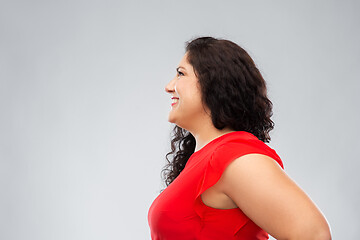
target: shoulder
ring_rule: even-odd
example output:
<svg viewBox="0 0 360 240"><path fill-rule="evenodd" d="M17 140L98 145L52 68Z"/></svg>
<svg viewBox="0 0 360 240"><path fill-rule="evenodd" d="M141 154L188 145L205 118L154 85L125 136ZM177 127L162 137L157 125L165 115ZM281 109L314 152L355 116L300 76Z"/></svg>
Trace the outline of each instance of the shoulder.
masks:
<svg viewBox="0 0 360 240"><path fill-rule="evenodd" d="M252 201L260 197L268 191L277 186L276 184L282 184L287 176L279 163L270 156L259 153L249 153L236 158L230 162L227 166L224 167L219 183L222 192L234 200L237 199L241 202L250 200ZM241 209L241 203L238 205ZM247 199L252 196L254 198ZM277 182L275 185L272 183ZM270 185L270 181L272 181Z"/></svg>
<svg viewBox="0 0 360 240"><path fill-rule="evenodd" d="M256 153L254 154L247 154L239 157L230 163L223 173L221 180L222 192L232 199L239 208L253 221L259 226L273 236L277 238L290 238L294 234L301 234L304 232L310 232L317 228L326 230L328 228L326 220L316 206L306 194L284 171L276 162L272 157L265 155Z"/></svg>
<svg viewBox="0 0 360 240"><path fill-rule="evenodd" d="M269 157L265 159L272 158L276 164L276 161L283 169L283 163L276 151L271 148L265 143L257 139L255 136L251 138L247 137L248 135L242 136L244 135L239 135L239 136L228 140L221 143L214 151L212 155L211 164L213 166L216 168L220 168L225 167L230 163L236 159L250 154L256 154L265 156ZM250 157L251 159L258 158L254 156ZM244 158L249 159L249 156Z"/></svg>
<svg viewBox="0 0 360 240"><path fill-rule="evenodd" d="M272 175L276 174L281 175L286 174L279 163L273 158L267 155L260 153L250 153L241 156L233 160L225 169L223 174L225 178L227 177L233 180L239 179L238 181L248 182L247 176L255 179L265 179L263 178L270 174Z"/></svg>
<svg viewBox="0 0 360 240"><path fill-rule="evenodd" d="M234 180L238 179L238 181L248 182L247 176L256 179L262 179L270 174L272 175L276 174L281 175L286 174L279 163L273 158L267 155L260 153L250 153L241 156L233 160L225 169L223 174L225 179L227 177Z"/></svg>

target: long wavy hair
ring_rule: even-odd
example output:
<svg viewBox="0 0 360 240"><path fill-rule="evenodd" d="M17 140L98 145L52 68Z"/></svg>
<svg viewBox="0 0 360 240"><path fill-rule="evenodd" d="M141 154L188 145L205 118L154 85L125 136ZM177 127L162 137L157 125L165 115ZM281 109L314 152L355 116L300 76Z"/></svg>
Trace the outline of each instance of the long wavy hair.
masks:
<svg viewBox="0 0 360 240"><path fill-rule="evenodd" d="M198 79L200 86L202 103L210 109L212 122L215 127L220 130L227 127L236 131L246 131L251 133L264 142L270 142L269 132L274 128L274 122L270 119L272 115L272 102L268 99L266 84L260 72L252 59L244 49L229 40L217 39L210 37L200 37L186 43L187 60L193 67L195 74ZM187 130L175 125L172 132L171 151L166 154L167 163L161 172L163 176L166 186L169 186L184 168L189 158L194 152L196 143L193 135Z"/></svg>

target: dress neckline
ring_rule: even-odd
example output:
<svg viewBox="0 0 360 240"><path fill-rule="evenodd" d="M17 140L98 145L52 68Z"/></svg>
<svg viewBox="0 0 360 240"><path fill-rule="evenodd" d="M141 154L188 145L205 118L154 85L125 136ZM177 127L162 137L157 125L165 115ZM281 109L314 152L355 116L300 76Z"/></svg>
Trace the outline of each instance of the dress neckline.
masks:
<svg viewBox="0 0 360 240"><path fill-rule="evenodd" d="M215 138L206 144L200 149L199 150L194 152L193 154L197 154L199 153L205 148L211 145L219 140L220 140L226 137L237 133L243 132L245 131L231 131L233 132L229 132L219 136Z"/></svg>

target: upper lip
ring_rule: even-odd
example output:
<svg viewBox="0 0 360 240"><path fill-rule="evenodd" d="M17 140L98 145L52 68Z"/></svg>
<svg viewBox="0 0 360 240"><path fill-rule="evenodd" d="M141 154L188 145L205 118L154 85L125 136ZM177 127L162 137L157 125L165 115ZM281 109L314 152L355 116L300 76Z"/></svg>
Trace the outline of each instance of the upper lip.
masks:
<svg viewBox="0 0 360 240"><path fill-rule="evenodd" d="M170 98L173 99L178 99L180 98L174 97Z"/></svg>

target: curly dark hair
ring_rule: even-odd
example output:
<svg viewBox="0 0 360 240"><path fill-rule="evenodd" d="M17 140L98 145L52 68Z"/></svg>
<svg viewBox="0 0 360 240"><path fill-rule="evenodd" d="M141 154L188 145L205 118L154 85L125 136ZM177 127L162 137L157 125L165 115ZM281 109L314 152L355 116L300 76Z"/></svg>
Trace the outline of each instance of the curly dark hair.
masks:
<svg viewBox="0 0 360 240"><path fill-rule="evenodd" d="M200 86L202 103L210 109L212 122L217 129L221 130L227 127L236 131L246 131L251 133L264 142L270 142L269 132L274 128L274 122L270 119L272 115L272 102L268 99L266 84L260 72L252 59L244 49L229 40L217 39L210 37L200 37L186 43L187 60L193 67L195 74L198 79ZM188 131L176 125L175 125L171 142L171 152L166 153L166 159L168 163L161 172L165 181L166 186L169 186L184 168L189 158L194 152L196 143L193 135ZM172 160L169 160L168 155L172 155Z"/></svg>

